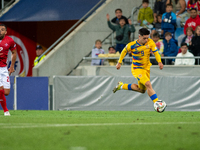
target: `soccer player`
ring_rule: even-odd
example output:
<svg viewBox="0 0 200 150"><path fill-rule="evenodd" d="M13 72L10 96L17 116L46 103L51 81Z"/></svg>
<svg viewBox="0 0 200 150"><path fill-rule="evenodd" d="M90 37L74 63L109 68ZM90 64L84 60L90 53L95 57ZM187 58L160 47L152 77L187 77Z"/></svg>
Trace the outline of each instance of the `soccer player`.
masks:
<svg viewBox="0 0 200 150"><path fill-rule="evenodd" d="M139 36L138 40L128 43L121 53L120 57L116 66L117 69L120 69L122 61L128 51L132 53L132 62L131 71L133 75L138 81L138 85L136 84L127 84L119 81L117 85L113 90L114 93L119 90L123 89L124 90L129 90L139 92L144 94L147 89L147 92L152 101L155 103L158 99L156 94L152 87L150 80L150 68L152 64L151 65L149 57L151 51L153 52L155 56L158 63L158 65L161 70L163 69L163 65L161 61L161 59L156 46L153 40L149 38L149 36L150 32L145 28L141 28L139 31Z"/></svg>
<svg viewBox="0 0 200 150"><path fill-rule="evenodd" d="M6 100L5 96L9 95L10 91L10 83L9 76L12 72L16 71L14 70L14 66L16 59L16 45L13 39L6 35L7 33L7 28L4 24L0 24L0 102L2 107L4 111L4 116L10 116L9 110L7 108ZM9 69L7 69L7 58L9 49L10 49L12 53L11 58L11 64ZM9 74L8 73L9 70Z"/></svg>

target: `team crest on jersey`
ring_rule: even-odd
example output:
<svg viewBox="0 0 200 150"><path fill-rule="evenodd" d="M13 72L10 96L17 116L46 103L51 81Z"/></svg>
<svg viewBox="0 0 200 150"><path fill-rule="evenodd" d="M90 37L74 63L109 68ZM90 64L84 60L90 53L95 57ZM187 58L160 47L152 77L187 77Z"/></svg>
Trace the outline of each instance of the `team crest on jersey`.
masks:
<svg viewBox="0 0 200 150"><path fill-rule="evenodd" d="M8 45L6 42L5 46L7 47Z"/></svg>
<svg viewBox="0 0 200 150"><path fill-rule="evenodd" d="M138 77L141 78L142 76L142 74L139 74Z"/></svg>

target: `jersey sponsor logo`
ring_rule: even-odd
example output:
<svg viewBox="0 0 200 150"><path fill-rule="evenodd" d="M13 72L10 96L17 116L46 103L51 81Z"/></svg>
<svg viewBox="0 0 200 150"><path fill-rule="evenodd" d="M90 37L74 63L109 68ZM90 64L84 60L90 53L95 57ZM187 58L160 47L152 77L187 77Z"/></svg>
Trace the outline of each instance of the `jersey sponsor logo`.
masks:
<svg viewBox="0 0 200 150"><path fill-rule="evenodd" d="M0 47L0 51L4 50L3 49L3 47Z"/></svg>

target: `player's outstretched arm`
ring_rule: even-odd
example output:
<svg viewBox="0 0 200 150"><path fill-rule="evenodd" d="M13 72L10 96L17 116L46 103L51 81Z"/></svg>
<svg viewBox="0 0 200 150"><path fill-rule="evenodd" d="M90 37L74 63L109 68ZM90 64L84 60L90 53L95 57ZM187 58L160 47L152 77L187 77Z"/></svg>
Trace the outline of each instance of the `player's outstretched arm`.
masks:
<svg viewBox="0 0 200 150"><path fill-rule="evenodd" d="M116 68L118 71L121 67L122 60L123 60L127 52L127 48L125 47L121 53L120 57L116 66Z"/></svg>
<svg viewBox="0 0 200 150"><path fill-rule="evenodd" d="M14 69L14 65L16 60L17 52L16 48L15 50L12 51L11 60L11 64L9 70L8 68L9 74L10 76L11 74L11 73L15 71Z"/></svg>

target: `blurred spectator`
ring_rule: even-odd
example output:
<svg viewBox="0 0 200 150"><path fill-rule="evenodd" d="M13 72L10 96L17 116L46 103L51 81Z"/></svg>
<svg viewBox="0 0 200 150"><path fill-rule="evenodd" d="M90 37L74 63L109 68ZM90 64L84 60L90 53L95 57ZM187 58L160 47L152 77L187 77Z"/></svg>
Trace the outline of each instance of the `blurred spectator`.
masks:
<svg viewBox="0 0 200 150"><path fill-rule="evenodd" d="M43 49L41 45L38 45L36 46L36 57L34 61L34 66L36 66L42 59L44 59L45 55L42 56L39 60L37 60L42 54L44 52ZM36 61L37 60L37 61Z"/></svg>
<svg viewBox="0 0 200 150"><path fill-rule="evenodd" d="M187 10L189 14L189 10L192 8L197 9L197 0L189 0L187 4Z"/></svg>
<svg viewBox="0 0 200 150"><path fill-rule="evenodd" d="M166 7L166 14L165 12L162 16L162 24L161 26L163 31L163 35L165 35L166 32L170 32L172 35L173 38L174 36L176 21L176 17L175 13L172 12L173 7L172 4L167 4Z"/></svg>
<svg viewBox="0 0 200 150"><path fill-rule="evenodd" d="M115 15L117 16L110 21L113 23L119 25L119 21L122 17L125 21L127 25L128 23L129 25L128 20L125 16L122 15L122 10L119 8L115 10Z"/></svg>
<svg viewBox="0 0 200 150"><path fill-rule="evenodd" d="M176 21L176 26L177 28L181 28L181 17L185 12L186 14L186 4L185 0L171 0L167 0L167 4L171 3L169 2L171 1L173 6L174 6L173 9L173 11L176 15L177 16Z"/></svg>
<svg viewBox="0 0 200 150"><path fill-rule="evenodd" d="M200 0L197 0L197 14L200 15Z"/></svg>
<svg viewBox="0 0 200 150"><path fill-rule="evenodd" d="M170 32L166 32L165 35L165 39L163 41L164 46L164 50L162 56L162 57L166 56L164 57L169 56L176 56L178 52L178 47L175 41L172 37L172 34ZM167 59L165 63L164 61L164 64L168 64L169 65L173 63L173 61L172 63L173 59Z"/></svg>
<svg viewBox="0 0 200 150"><path fill-rule="evenodd" d="M195 56L200 56L200 26L197 26L195 32L194 36L193 37L191 42L190 43L189 47L188 47L191 53ZM196 58L195 64L198 64L198 60Z"/></svg>
<svg viewBox="0 0 200 150"><path fill-rule="evenodd" d="M160 36L160 38L163 38L162 32L160 31L162 31L161 27L162 19L162 15L161 14L157 15L157 21L154 25L154 28L152 30L150 36L151 34L151 38L155 32L158 32Z"/></svg>
<svg viewBox="0 0 200 150"><path fill-rule="evenodd" d="M96 48L92 49L92 56L93 58L97 58L99 54L104 54L104 50L102 48L102 44L101 40L96 40L95 43L95 47ZM103 60L94 59L91 61L91 65L103 65Z"/></svg>
<svg viewBox="0 0 200 150"><path fill-rule="evenodd" d="M183 39L181 43L185 43L188 44L188 47L190 42L191 42L194 32L192 27L188 27L186 30L186 35Z"/></svg>
<svg viewBox="0 0 200 150"><path fill-rule="evenodd" d="M152 39L155 43L158 50L158 53L161 55L163 53L164 47L163 41L164 40L160 39L159 33L157 32L155 32L152 37Z"/></svg>
<svg viewBox="0 0 200 150"><path fill-rule="evenodd" d="M190 41L191 43L192 38L194 35L193 36L194 32L192 27L188 27L186 30L186 35L182 40L180 43L180 45L183 43L185 43L189 46ZM181 49L179 49L178 53L181 53Z"/></svg>
<svg viewBox="0 0 200 150"><path fill-rule="evenodd" d="M154 32L153 36L152 34L152 39L155 43L158 50L158 53L161 55L163 53L164 47L163 41L164 40L160 39L160 36L158 32ZM153 65L157 65L158 64L156 60L154 59L150 59L150 60ZM154 56L152 52L151 52L150 56Z"/></svg>
<svg viewBox="0 0 200 150"><path fill-rule="evenodd" d="M166 4L167 0L156 0L154 4L154 11L153 9L154 15L154 22L157 22L157 15L161 14L161 15L165 13L166 11Z"/></svg>
<svg viewBox="0 0 200 150"><path fill-rule="evenodd" d="M186 22L184 28L184 33L186 36L186 30L188 27L192 27L194 32L194 30L195 30L198 25L200 25L200 19L198 15L197 14L197 9L193 8L191 9L190 10L190 17Z"/></svg>
<svg viewBox="0 0 200 150"><path fill-rule="evenodd" d="M182 43L181 46L181 53L179 53L176 57L193 57L195 56L193 54L188 51L188 47L187 43ZM175 65L194 65L195 61L195 59L194 58L192 59L187 59L189 58L183 59L178 59L176 58L175 61Z"/></svg>
<svg viewBox="0 0 200 150"><path fill-rule="evenodd" d="M121 52L126 45L129 41L129 31L131 32L135 32L135 28L132 24L132 23L130 19L128 20L129 24L128 26L123 18L120 19L119 24L121 25L112 25L109 19L110 17L108 13L106 16L108 25L110 29L113 29L111 30L116 31L116 51L120 52L121 54ZM130 24L130 28L129 26Z"/></svg>
<svg viewBox="0 0 200 150"><path fill-rule="evenodd" d="M114 47L112 46L111 45L108 49L108 52L110 53L106 54L99 54L98 57L119 57L120 55L120 54L118 51L116 54L116 51ZM118 60L119 59L108 59L109 65L111 66L115 66L117 64Z"/></svg>
<svg viewBox="0 0 200 150"><path fill-rule="evenodd" d="M153 11L149 6L148 8L149 4L149 0L143 0L142 3L142 7L144 8L140 8L139 11L138 18L138 22L140 25L141 26L146 28L150 28L149 25L153 23L154 20Z"/></svg>

